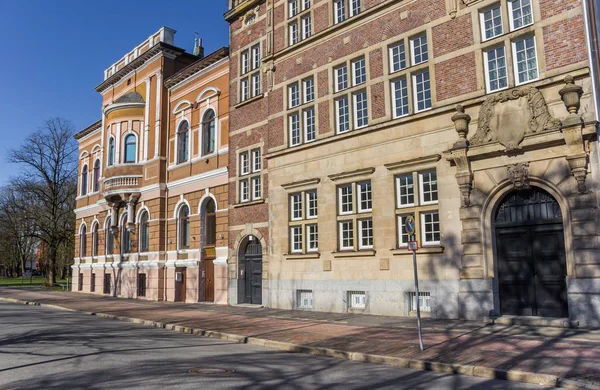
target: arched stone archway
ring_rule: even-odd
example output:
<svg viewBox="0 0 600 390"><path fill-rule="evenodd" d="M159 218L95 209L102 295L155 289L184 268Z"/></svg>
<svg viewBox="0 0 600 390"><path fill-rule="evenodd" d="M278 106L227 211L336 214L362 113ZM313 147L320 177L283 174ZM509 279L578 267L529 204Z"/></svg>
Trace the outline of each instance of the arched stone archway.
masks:
<svg viewBox="0 0 600 390"><path fill-rule="evenodd" d="M263 247L260 241L254 236L248 234L241 242L238 248L238 267L239 271L238 284L238 303L253 304L262 304L263 254Z"/></svg>
<svg viewBox="0 0 600 390"><path fill-rule="evenodd" d="M493 215L495 260L500 313L504 315L519 315L553 317L568 317L566 277L567 273L563 217L559 203L550 193L538 187L532 187L525 190L514 190L504 194L495 207Z"/></svg>

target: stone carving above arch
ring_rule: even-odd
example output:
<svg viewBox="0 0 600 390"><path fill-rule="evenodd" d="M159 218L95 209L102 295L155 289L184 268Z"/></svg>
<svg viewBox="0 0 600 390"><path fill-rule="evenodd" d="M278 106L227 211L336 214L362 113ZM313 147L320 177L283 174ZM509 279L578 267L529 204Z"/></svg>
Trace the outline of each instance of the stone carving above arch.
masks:
<svg viewBox="0 0 600 390"><path fill-rule="evenodd" d="M507 171L508 179L513 183L514 189L519 190L525 190L530 188L529 179L529 162L524 162L520 163L511 164L507 165Z"/></svg>
<svg viewBox="0 0 600 390"><path fill-rule="evenodd" d="M542 93L536 88L532 86L498 93L487 98L480 108L477 131L470 140L470 144L474 146L494 142L499 142L509 151L517 150L525 135L547 131L559 130L561 126L560 120L551 116Z"/></svg>

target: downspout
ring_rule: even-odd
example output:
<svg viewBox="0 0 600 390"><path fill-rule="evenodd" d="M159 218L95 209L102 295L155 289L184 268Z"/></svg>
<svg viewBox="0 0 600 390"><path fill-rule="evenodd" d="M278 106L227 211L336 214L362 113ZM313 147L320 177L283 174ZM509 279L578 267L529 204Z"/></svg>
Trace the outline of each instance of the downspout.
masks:
<svg viewBox="0 0 600 390"><path fill-rule="evenodd" d="M582 0L584 19L586 34L586 43L588 54L588 59L590 66L590 71L592 82L592 92L594 104L595 118L597 122L600 120L600 103L598 94L599 82L599 65L598 61L600 57L598 42L597 29L598 27L592 18L595 12L600 11L594 9L593 0Z"/></svg>

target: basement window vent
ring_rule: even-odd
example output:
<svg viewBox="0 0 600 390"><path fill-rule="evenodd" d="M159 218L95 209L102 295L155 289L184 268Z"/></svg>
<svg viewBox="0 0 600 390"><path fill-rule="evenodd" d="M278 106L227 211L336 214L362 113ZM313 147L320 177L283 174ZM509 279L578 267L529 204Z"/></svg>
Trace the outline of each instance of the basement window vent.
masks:
<svg viewBox="0 0 600 390"><path fill-rule="evenodd" d="M419 300L420 310L423 312L431 312L431 292L419 292ZM416 311L417 309L416 292L409 292L409 296L411 308L409 309L412 311Z"/></svg>
<svg viewBox="0 0 600 390"><path fill-rule="evenodd" d="M351 308L360 309L364 309L366 306L366 293L363 291L348 291L348 307Z"/></svg>
<svg viewBox="0 0 600 390"><path fill-rule="evenodd" d="M308 309L313 308L313 291L311 290L297 290L296 293L296 298L297 308L302 309Z"/></svg>

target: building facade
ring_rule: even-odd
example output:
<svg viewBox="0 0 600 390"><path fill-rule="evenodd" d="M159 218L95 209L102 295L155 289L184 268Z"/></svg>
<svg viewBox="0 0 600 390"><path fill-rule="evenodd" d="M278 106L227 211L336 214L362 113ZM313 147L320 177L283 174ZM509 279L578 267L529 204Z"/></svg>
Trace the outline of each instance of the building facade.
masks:
<svg viewBox="0 0 600 390"><path fill-rule="evenodd" d="M229 302L260 304L276 308L411 316L418 300L431 317L480 319L490 315L519 315L570 318L583 326L600 324L600 231L597 194L599 183L596 104L585 23L589 18L581 0L231 0L225 18L230 24L230 58L229 251ZM405 224L408 215L415 218L421 295L415 296L412 259Z"/></svg>
<svg viewBox="0 0 600 390"><path fill-rule="evenodd" d="M223 242L227 239L228 71L228 48L223 48L204 57L202 47L196 47L196 55L189 54L174 45L174 30L163 27L106 70L103 82L95 88L102 96L102 119L75 135L79 145L79 180L76 215L77 223L75 258L73 269L73 290L131 298L191 302L207 301L219 303L227 303L227 284L226 273L227 251Z"/></svg>

